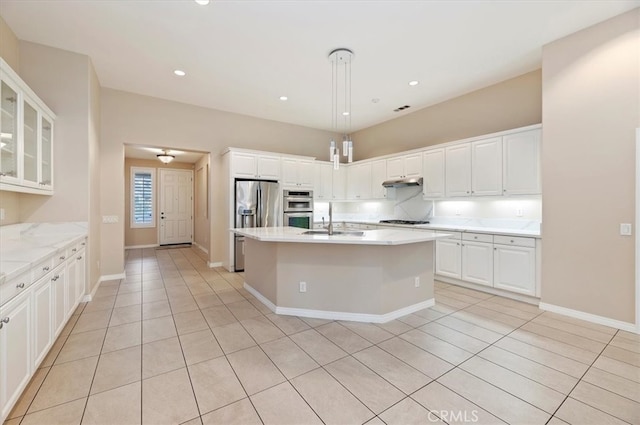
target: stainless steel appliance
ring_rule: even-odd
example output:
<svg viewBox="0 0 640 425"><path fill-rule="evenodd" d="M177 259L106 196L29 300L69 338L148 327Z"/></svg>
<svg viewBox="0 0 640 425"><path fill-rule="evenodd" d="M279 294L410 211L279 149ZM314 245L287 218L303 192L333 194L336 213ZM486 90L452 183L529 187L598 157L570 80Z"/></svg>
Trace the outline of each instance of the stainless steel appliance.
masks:
<svg viewBox="0 0 640 425"><path fill-rule="evenodd" d="M246 180L236 179L235 184L235 228L270 227L280 226L282 217L279 184L275 181L253 180ZM236 235L235 240L235 263L234 271L244 271L244 247L245 237Z"/></svg>
<svg viewBox="0 0 640 425"><path fill-rule="evenodd" d="M313 191L309 190L284 190L283 195L283 222L285 226L299 227L302 228L311 229L313 225Z"/></svg>

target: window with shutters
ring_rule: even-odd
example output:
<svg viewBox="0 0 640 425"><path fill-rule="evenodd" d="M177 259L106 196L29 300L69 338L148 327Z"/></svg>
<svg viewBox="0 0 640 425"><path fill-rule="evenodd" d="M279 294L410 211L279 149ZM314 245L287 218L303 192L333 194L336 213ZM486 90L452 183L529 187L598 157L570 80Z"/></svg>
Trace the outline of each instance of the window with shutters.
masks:
<svg viewBox="0 0 640 425"><path fill-rule="evenodd" d="M153 168L147 168L131 167L131 227L136 228L155 227L155 178L156 170Z"/></svg>

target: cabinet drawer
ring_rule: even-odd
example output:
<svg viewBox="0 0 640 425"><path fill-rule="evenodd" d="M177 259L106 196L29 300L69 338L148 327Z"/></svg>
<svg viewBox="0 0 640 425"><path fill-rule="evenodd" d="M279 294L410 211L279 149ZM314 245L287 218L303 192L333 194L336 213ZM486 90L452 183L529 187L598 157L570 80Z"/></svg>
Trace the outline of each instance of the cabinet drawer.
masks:
<svg viewBox="0 0 640 425"><path fill-rule="evenodd" d="M68 252L71 249L64 249L62 250L61 250L53 256L53 264L54 268L61 264L63 264L67 259L69 257Z"/></svg>
<svg viewBox="0 0 640 425"><path fill-rule="evenodd" d="M529 247L535 247L535 238L519 237L510 236L494 235L494 243L497 244L518 246Z"/></svg>
<svg viewBox="0 0 640 425"><path fill-rule="evenodd" d="M493 235L486 234L470 233L463 233L462 236L462 240L482 242L493 243L494 239Z"/></svg>
<svg viewBox="0 0 640 425"><path fill-rule="evenodd" d="M36 265L33 269L33 276L31 280L36 281L46 274L54 268L53 263L53 257L49 257L49 258Z"/></svg>
<svg viewBox="0 0 640 425"><path fill-rule="evenodd" d="M12 299L29 288L32 282L31 279L31 271L28 271L6 282L0 288L0 305L4 305L4 304Z"/></svg>
<svg viewBox="0 0 640 425"><path fill-rule="evenodd" d="M450 235L447 239L461 240L462 238L462 234L461 232L449 231L437 231L436 234L446 234Z"/></svg>

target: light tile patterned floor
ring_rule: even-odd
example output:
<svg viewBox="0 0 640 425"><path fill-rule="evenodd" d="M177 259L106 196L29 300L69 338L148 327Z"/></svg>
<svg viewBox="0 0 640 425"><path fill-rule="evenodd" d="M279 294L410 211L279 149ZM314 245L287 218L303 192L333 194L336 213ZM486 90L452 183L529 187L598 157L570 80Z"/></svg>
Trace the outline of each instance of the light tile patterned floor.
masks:
<svg viewBox="0 0 640 425"><path fill-rule="evenodd" d="M533 306L455 286L436 283L436 306L382 325L276 316L242 288L243 275L209 269L197 249L128 250L125 280L102 282L93 301L79 307L4 425L33 424L293 424L409 424L413 423L606 424L640 424L640 336L542 311Z"/></svg>

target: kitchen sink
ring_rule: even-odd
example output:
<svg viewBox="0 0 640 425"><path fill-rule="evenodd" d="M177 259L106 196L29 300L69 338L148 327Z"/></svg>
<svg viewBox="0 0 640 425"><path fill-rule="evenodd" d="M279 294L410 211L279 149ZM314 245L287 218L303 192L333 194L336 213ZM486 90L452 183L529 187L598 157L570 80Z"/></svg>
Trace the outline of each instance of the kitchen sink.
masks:
<svg viewBox="0 0 640 425"><path fill-rule="evenodd" d="M338 230L333 232L333 235L359 236L364 236L364 232L362 231L342 231ZM329 235L329 234L328 230L324 229L326 230L310 230L303 232L303 234L308 235Z"/></svg>

